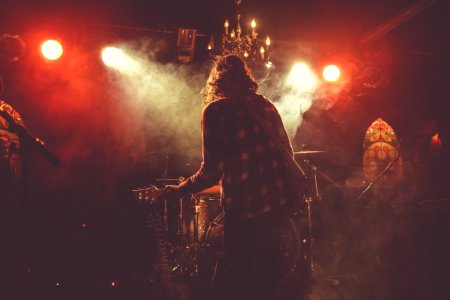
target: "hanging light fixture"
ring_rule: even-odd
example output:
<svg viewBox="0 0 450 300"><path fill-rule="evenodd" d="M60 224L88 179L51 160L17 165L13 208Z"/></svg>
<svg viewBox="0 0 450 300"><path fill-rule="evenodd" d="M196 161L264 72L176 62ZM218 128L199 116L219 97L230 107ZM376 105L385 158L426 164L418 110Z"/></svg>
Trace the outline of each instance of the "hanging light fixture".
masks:
<svg viewBox="0 0 450 300"><path fill-rule="evenodd" d="M235 26L236 27L232 28L230 22L227 18L224 23L224 33L222 34L221 47L219 52L215 52L214 38L212 35L207 46L210 55L214 57L232 54L236 55L247 61L258 62L264 63L269 61L271 50L271 41L268 35L265 40L258 39L258 34L256 30L257 24L255 19L252 19L250 24L248 33L243 33L241 25L241 15L239 10L242 0L235 0L236 7Z"/></svg>
<svg viewBox="0 0 450 300"><path fill-rule="evenodd" d="M21 37L17 35L7 34L2 34L0 37L0 58L12 62L18 62L25 54L26 47L25 43Z"/></svg>

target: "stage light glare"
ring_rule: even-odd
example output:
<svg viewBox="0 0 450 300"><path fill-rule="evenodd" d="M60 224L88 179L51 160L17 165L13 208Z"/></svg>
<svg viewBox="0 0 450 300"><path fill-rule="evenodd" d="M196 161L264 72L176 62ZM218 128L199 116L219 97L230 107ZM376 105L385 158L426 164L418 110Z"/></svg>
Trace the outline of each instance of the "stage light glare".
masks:
<svg viewBox="0 0 450 300"><path fill-rule="evenodd" d="M102 52L101 57L104 64L110 67L121 71L127 73L131 73L139 71L139 65L137 61L128 55L122 50L118 48L109 46L103 49Z"/></svg>
<svg viewBox="0 0 450 300"><path fill-rule="evenodd" d="M438 132L437 132L432 136L431 140L432 144L440 147L441 145L442 147L442 143Z"/></svg>
<svg viewBox="0 0 450 300"><path fill-rule="evenodd" d="M287 83L297 90L302 91L311 91L316 88L318 83L316 74L314 73L306 63L298 63L293 66L287 79Z"/></svg>
<svg viewBox="0 0 450 300"><path fill-rule="evenodd" d="M107 47L102 50L102 54L101 57L104 64L110 67L116 67L120 65L125 59L125 54L119 49L115 47Z"/></svg>
<svg viewBox="0 0 450 300"><path fill-rule="evenodd" d="M44 57L48 60L57 60L62 56L63 52L63 47L61 43L59 41L55 40L47 40L41 44L41 52Z"/></svg>
<svg viewBox="0 0 450 300"><path fill-rule="evenodd" d="M338 80L339 80L341 72L340 71L339 67L338 67L335 65L327 65L323 70L323 74L322 74L324 79L329 82L334 82Z"/></svg>

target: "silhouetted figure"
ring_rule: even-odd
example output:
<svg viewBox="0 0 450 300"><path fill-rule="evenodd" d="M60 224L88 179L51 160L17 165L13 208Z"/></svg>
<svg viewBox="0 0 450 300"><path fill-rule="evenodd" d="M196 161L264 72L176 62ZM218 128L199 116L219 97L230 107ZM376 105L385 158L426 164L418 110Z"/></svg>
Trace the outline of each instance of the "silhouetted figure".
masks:
<svg viewBox="0 0 450 300"><path fill-rule="evenodd" d="M291 217L293 212L299 209L303 190L302 172L294 162L292 148L278 112L272 102L257 93L258 86L251 74L245 62L235 55L229 55L216 60L203 92L205 107L202 114L203 154L203 161L198 171L179 185L166 187L166 197L181 197L191 193L196 193L219 183L222 190L221 198L225 213L224 229L225 243L225 275L223 295L228 299L238 300L263 299L287 299L290 295L295 299L302 299L299 295L288 288L282 287L288 280L298 249L294 249L298 232ZM300 282L295 282L295 286L300 286Z"/></svg>

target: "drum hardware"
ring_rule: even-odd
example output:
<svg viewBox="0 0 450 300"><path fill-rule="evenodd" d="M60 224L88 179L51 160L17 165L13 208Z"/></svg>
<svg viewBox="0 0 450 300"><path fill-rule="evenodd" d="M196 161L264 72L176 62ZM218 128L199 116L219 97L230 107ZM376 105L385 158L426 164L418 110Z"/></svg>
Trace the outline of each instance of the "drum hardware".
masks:
<svg viewBox="0 0 450 300"><path fill-rule="evenodd" d="M168 230L169 232L168 223L168 200L164 198L163 218L164 220L164 233L165 239L167 242L168 238ZM166 179L168 174L168 168L169 154L167 153L165 153L164 167L162 177L163 182L165 182Z"/></svg>
<svg viewBox="0 0 450 300"><path fill-rule="evenodd" d="M219 228L220 216L214 218L211 222L208 220L214 212L208 211L209 207L205 201L212 202L220 202L215 200L205 200L203 192L202 195L193 194L191 198L180 198L178 205L179 209L177 227L177 240L172 248L173 257L172 261L173 267L172 271L183 278L204 278L201 276L209 270L200 269L205 265L200 263L204 256L212 257L217 256L220 251L217 244L210 243L211 233L216 232L212 227ZM213 265L209 266L213 269Z"/></svg>
<svg viewBox="0 0 450 300"><path fill-rule="evenodd" d="M327 151L317 150L304 150L300 151L294 152L294 155L301 155L318 154L324 153Z"/></svg>
<svg viewBox="0 0 450 300"><path fill-rule="evenodd" d="M220 224L223 223L223 213L214 207L210 208L212 204L219 206L219 195L213 193L220 189L214 187L194 195L190 198L180 198L176 206L179 210L175 220L177 220L176 229L176 237L169 239L169 233L163 231L166 229L170 230L167 225L162 223L172 217L173 209L166 212L172 215L166 215L165 206L166 202L162 201L159 206L161 219L161 233L166 245L169 263L172 274L187 278L191 277L200 278L203 274L213 270L218 266L213 266L214 262L217 264L217 257L220 257L219 243L213 243L209 240L221 229ZM153 204L162 195L163 190L153 186L145 188L140 188L132 190L135 195L137 202L143 204ZM207 255L207 259L214 258L215 260L211 265L206 267L209 270L200 270L200 259ZM192 227L185 228L186 221L192 222ZM203 262L202 267L206 266Z"/></svg>
<svg viewBox="0 0 450 300"><path fill-rule="evenodd" d="M301 163L305 165L312 171L314 180L314 187L316 198L320 199L318 183L317 179L317 175L319 175L327 181L343 192L344 191L342 187L336 182L331 178L323 172L319 170L317 166L313 165L309 160L302 160Z"/></svg>
<svg viewBox="0 0 450 300"><path fill-rule="evenodd" d="M176 239L167 242L171 272L182 280L189 280L194 279L211 287L216 284L224 254L223 243L223 232L224 214L220 202L219 185L195 194L190 198L180 198L176 206L179 210L178 215L171 220L177 220L177 231ZM288 216L284 223L291 224L287 227L279 227L281 241L285 245L291 245L284 248L288 256L281 258L284 269L281 280L287 280L301 267L298 263L302 256L309 265L305 270L313 269L312 250L312 237L311 204L318 192L303 198L305 210L304 212L299 211ZM140 196L150 203L152 196ZM308 222L307 226L302 226L302 216L305 223ZM141 193L146 189L134 190ZM190 224L185 229L186 221ZM167 213L173 214L173 209ZM296 245L293 249L292 242Z"/></svg>
<svg viewBox="0 0 450 300"><path fill-rule="evenodd" d="M221 193L221 186L219 185L215 185L211 187L197 193L196 195L198 196L211 195L209 196L220 195Z"/></svg>
<svg viewBox="0 0 450 300"><path fill-rule="evenodd" d="M172 269L173 273L179 272L179 275L183 275L185 271L184 265L183 250L185 246L183 235L183 216L184 212L183 207L184 205L183 198L180 198L178 203L179 211L176 233L177 239L177 243L178 245L174 248L178 248L177 251L178 257L175 261L175 265ZM167 151L162 153L156 153L159 154L164 154L164 167L163 171L162 178L154 179L158 182L160 182L164 185L169 184L178 184L184 181L185 179L184 177L174 178L168 178L168 174L169 154ZM169 206L168 199L163 199L163 211L164 229L164 233L165 241L169 241ZM171 252L175 252L172 246L171 248Z"/></svg>
<svg viewBox="0 0 450 300"><path fill-rule="evenodd" d="M219 245L213 243L209 240L214 229L219 227L221 221L223 225L223 213L220 208L219 202L220 196L216 193L220 190L220 186L214 186L205 190L193 195L191 199L193 215L193 231L191 243L193 252L192 255L192 260L194 272L194 277L199 278L200 276L200 272L205 271L200 269L200 251L203 256L215 257L219 256L219 252L224 250L219 248ZM219 211L212 211L211 205L216 204ZM215 266L212 266L213 273L218 271L216 270L218 263L216 260ZM210 220L211 216L215 219ZM213 214L219 214L217 215L210 216Z"/></svg>
<svg viewBox="0 0 450 300"><path fill-rule="evenodd" d="M318 169L318 167L313 164L308 160L301 160L300 164L306 166L307 166L306 170L310 170L312 176L307 176L306 185L305 202L307 229L306 236L302 238L302 243L305 248L306 252L304 254L304 261L309 271L314 271L313 245L314 241L313 237L312 212L312 203L314 199L321 200L321 196L319 188L318 180L318 176L320 176L343 192L342 187L327 175Z"/></svg>

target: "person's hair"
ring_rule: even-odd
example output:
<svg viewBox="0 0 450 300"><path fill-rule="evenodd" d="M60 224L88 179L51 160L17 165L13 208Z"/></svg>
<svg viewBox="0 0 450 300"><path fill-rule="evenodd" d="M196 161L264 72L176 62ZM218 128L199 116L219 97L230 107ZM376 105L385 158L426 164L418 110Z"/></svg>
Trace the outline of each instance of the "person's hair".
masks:
<svg viewBox="0 0 450 300"><path fill-rule="evenodd" d="M248 92L257 92L258 86L251 73L246 63L242 59L235 55L226 55L215 61L205 86L202 91L202 95L204 103L208 103L223 97L227 97Z"/></svg>

